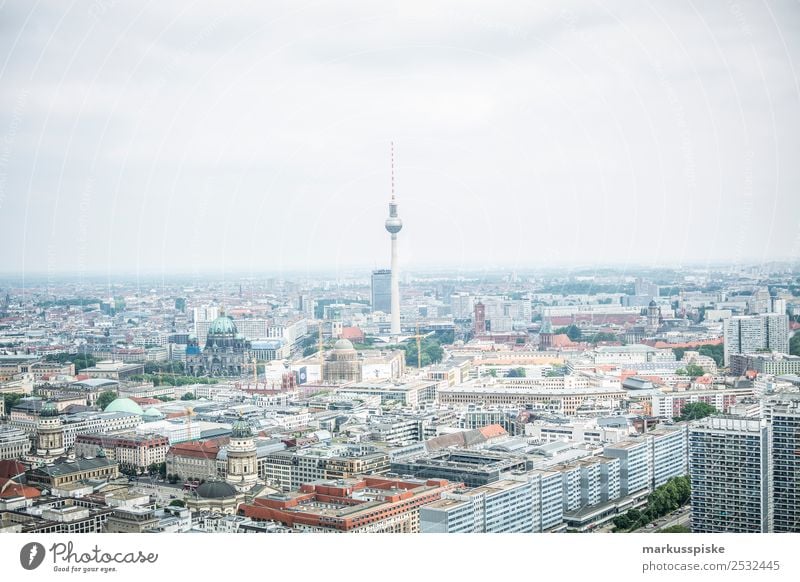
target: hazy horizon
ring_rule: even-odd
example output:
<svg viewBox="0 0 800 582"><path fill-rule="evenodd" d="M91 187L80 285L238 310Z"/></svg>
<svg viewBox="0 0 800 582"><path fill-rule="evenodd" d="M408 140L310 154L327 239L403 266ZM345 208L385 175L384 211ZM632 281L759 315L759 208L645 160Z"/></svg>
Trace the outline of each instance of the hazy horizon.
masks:
<svg viewBox="0 0 800 582"><path fill-rule="evenodd" d="M444 268L461 272L566 268L720 266L797 260L800 255L800 91L795 62L800 50L800 4L789 2L724 5L550 2L540 3L421 2L316 4L291 2L251 3L238 9L213 3L42 5L12 0L0 7L0 104L0 274L73 277L338 272L389 267L389 236L383 228L390 192L389 143L395 141L397 196L404 227L399 236L400 267L407 272Z"/></svg>

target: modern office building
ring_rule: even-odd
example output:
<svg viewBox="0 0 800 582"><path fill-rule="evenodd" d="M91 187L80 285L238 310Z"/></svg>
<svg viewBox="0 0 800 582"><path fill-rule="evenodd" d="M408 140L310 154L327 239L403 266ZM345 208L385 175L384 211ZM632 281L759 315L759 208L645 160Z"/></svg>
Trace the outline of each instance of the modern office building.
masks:
<svg viewBox="0 0 800 582"><path fill-rule="evenodd" d="M387 269L381 269L372 271L371 282L371 303L373 311L379 311L385 313L390 313L391 309L391 270Z"/></svg>
<svg viewBox="0 0 800 582"><path fill-rule="evenodd" d="M789 349L789 329L788 318L787 314L767 313L757 315L745 316L735 316L724 320L724 364L729 367L732 354L748 354L767 351L771 352L788 353Z"/></svg>
<svg viewBox="0 0 800 582"><path fill-rule="evenodd" d="M772 459L774 532L800 532L800 397L796 397L777 405L771 410L772 433L771 449Z"/></svg>
<svg viewBox="0 0 800 582"><path fill-rule="evenodd" d="M769 455L769 429L766 420L727 416L714 416L699 421L689 428L689 472L691 479L691 529L695 533L735 532L764 533L772 531L771 481Z"/></svg>
<svg viewBox="0 0 800 582"><path fill-rule="evenodd" d="M505 454L486 451L449 450L412 460L391 462L391 471L403 475L412 475L417 478L424 479L446 479L454 481L460 481L471 487L478 487L501 480L501 475L509 471L524 471L527 467L526 460L521 457L512 457Z"/></svg>

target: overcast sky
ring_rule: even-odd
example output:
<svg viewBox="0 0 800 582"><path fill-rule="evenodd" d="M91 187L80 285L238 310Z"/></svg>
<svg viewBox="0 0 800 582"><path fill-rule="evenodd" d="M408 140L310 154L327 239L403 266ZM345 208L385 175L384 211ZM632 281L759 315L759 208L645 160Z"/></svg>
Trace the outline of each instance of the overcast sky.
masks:
<svg viewBox="0 0 800 582"><path fill-rule="evenodd" d="M400 234L400 263L407 269L444 265L460 269L604 263L655 265L796 258L800 252L800 8L798 2L444 2L419 1L196 3L96 1L92 2L3 2L0 11L0 272L251 272L389 266L389 238L383 227L390 191L389 143L395 140L398 210L406 226Z"/></svg>

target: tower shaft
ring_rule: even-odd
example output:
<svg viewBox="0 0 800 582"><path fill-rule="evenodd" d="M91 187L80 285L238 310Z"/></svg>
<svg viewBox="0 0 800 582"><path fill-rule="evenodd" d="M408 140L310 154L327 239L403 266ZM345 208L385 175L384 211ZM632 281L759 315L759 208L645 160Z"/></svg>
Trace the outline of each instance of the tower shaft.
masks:
<svg viewBox="0 0 800 582"><path fill-rule="evenodd" d="M391 234L391 276L390 280L391 292L391 335L398 335L401 333L400 322L400 307L399 284L397 257L397 233Z"/></svg>

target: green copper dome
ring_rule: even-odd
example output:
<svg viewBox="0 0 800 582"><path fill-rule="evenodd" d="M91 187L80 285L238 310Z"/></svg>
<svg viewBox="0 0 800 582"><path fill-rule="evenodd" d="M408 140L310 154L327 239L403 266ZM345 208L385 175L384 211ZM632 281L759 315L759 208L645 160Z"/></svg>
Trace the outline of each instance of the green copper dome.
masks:
<svg viewBox="0 0 800 582"><path fill-rule="evenodd" d="M212 322L208 330L208 335L235 335L238 331L232 319L228 316L220 316Z"/></svg>
<svg viewBox="0 0 800 582"><path fill-rule="evenodd" d="M59 413L54 403L50 402L47 402L43 404L40 412L40 416L47 417L57 417Z"/></svg>
<svg viewBox="0 0 800 582"><path fill-rule="evenodd" d="M139 415L143 415L143 410L136 402L129 398L117 398L106 407L105 412L125 412Z"/></svg>
<svg viewBox="0 0 800 582"><path fill-rule="evenodd" d="M233 423L232 430L232 437L237 438L247 438L252 436L252 431L250 425L244 419L240 419Z"/></svg>

